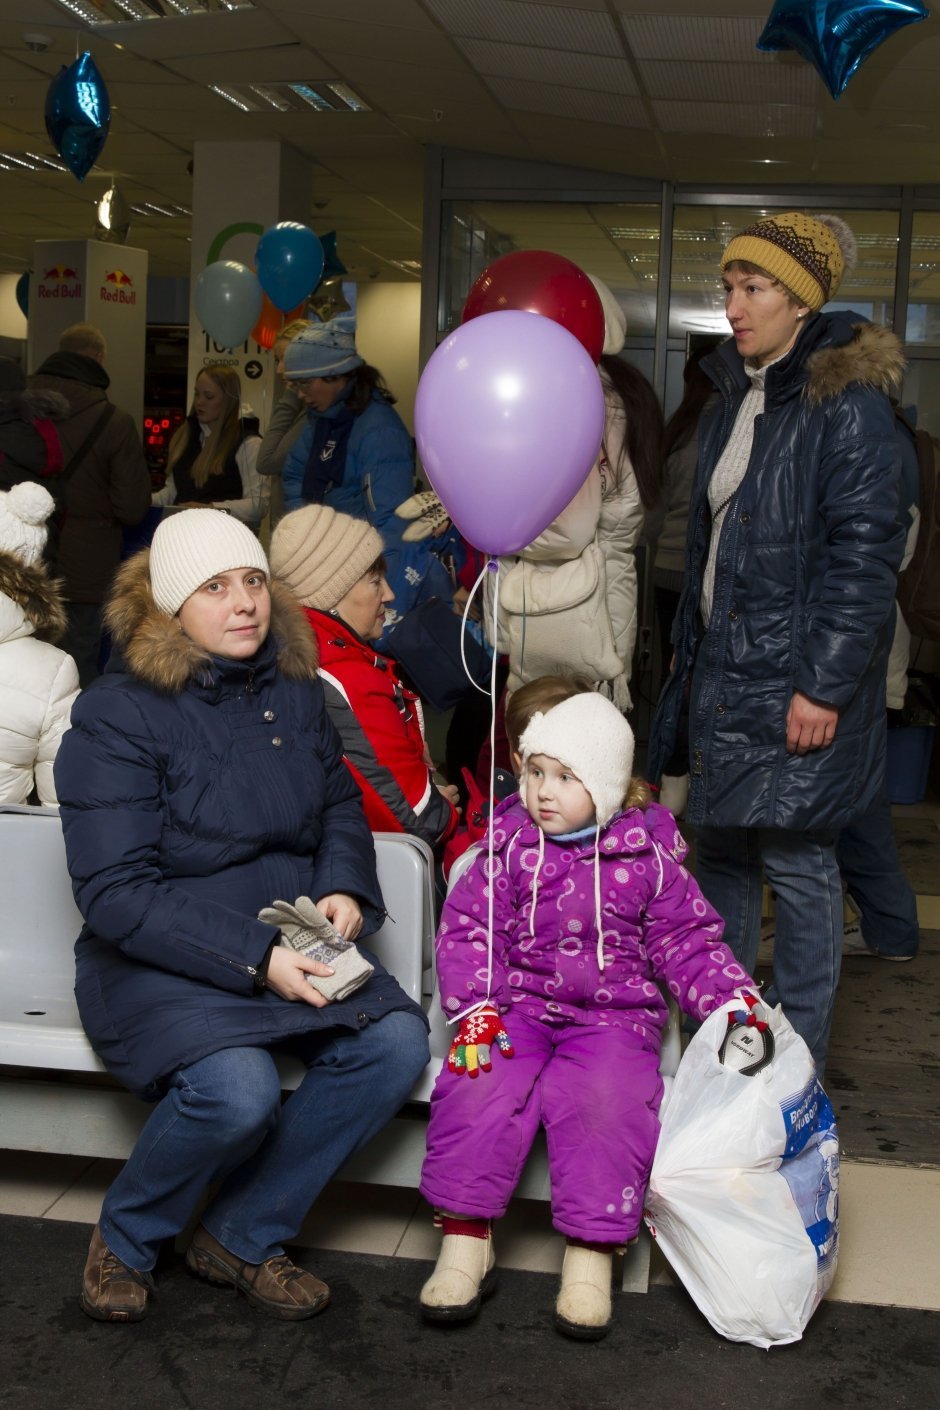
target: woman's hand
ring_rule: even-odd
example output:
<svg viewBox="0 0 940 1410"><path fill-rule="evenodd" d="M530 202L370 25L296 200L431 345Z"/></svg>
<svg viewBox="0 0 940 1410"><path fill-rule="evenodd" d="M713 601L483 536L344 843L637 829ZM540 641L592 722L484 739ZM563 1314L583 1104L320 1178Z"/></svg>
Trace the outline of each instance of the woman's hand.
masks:
<svg viewBox="0 0 940 1410"><path fill-rule="evenodd" d="M459 790L456 785L448 784L436 784L437 789L452 806L459 811L459 801L460 797Z"/></svg>
<svg viewBox="0 0 940 1410"><path fill-rule="evenodd" d="M838 710L817 704L801 693L796 691L791 699L787 713L787 731L786 740L788 753L803 755L814 750L830 746L835 736L838 722Z"/></svg>
<svg viewBox="0 0 940 1410"><path fill-rule="evenodd" d="M357 902L349 895L342 893L335 893L320 898L316 903L319 909L347 941L354 941L362 929L363 921L362 912Z"/></svg>
<svg viewBox="0 0 940 1410"><path fill-rule="evenodd" d="M304 1001L316 1007L324 1007L329 1001L304 977L308 974L320 977L329 977L335 972L328 966L308 958L293 949L280 945L275 945L271 952L265 985L287 1001Z"/></svg>

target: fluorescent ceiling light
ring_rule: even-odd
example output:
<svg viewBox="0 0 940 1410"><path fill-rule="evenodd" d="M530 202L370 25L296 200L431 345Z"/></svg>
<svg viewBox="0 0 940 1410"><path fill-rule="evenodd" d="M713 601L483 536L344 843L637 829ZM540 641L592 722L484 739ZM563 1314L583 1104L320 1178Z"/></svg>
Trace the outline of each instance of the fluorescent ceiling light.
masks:
<svg viewBox="0 0 940 1410"><path fill-rule="evenodd" d="M281 112L290 111L292 105L275 88L264 85L250 84L250 91L256 94L271 106Z"/></svg>
<svg viewBox="0 0 940 1410"><path fill-rule="evenodd" d="M57 0L58 4L67 11L87 24L91 26L103 25L111 23L110 17L85 0Z"/></svg>
<svg viewBox="0 0 940 1410"><path fill-rule="evenodd" d="M131 20L137 22L159 19L161 16L141 0L113 0L114 7Z"/></svg>
<svg viewBox="0 0 940 1410"><path fill-rule="evenodd" d="M334 105L316 89L305 83L291 83L287 87L307 104L319 111L331 111Z"/></svg>
<svg viewBox="0 0 940 1410"><path fill-rule="evenodd" d="M350 88L346 84L330 82L324 85L347 107L353 111L370 111L369 106Z"/></svg>
<svg viewBox="0 0 940 1410"><path fill-rule="evenodd" d="M258 105L245 98L239 91L223 85L209 84L209 89L244 112L258 111Z"/></svg>

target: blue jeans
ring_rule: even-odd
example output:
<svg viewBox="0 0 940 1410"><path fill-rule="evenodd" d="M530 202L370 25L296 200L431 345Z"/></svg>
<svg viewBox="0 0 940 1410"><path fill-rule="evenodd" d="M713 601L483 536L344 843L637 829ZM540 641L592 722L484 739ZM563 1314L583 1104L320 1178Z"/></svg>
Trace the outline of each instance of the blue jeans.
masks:
<svg viewBox="0 0 940 1410"><path fill-rule="evenodd" d="M919 937L916 897L901 867L887 794L883 791L866 814L841 830L836 843L836 854L845 887L859 910L862 938L873 952L884 955L914 956L918 951Z"/></svg>
<svg viewBox="0 0 940 1410"><path fill-rule="evenodd" d="M186 1227L207 1184L221 1179L221 1187L202 1217L203 1225L228 1251L254 1265L283 1252L283 1243L295 1237L312 1203L346 1159L386 1125L404 1101L430 1056L424 1023L413 1013L395 1011L358 1031L330 1030L294 1041L289 1048L309 1066L303 1081L281 1107L279 1079L272 1054L263 1048L226 1048L175 1073L170 1089L149 1118L128 1161L105 1196L99 1223L106 1246L126 1265L145 1272L154 1266L161 1243Z"/></svg>
<svg viewBox="0 0 940 1410"><path fill-rule="evenodd" d="M776 912L772 983L765 994L770 1005L780 1003L786 1016L808 1045L821 1077L824 1069L840 968L843 927L843 896L832 834L816 832L793 832L779 829L703 828L696 829L696 876L704 895L726 920L725 941L748 972L753 975L759 946L763 873L776 896Z"/></svg>

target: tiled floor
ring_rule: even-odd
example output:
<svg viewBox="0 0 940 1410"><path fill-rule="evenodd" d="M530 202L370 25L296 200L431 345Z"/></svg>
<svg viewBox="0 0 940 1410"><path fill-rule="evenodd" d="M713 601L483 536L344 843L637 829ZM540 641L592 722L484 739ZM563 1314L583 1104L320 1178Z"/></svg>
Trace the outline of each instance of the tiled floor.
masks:
<svg viewBox="0 0 940 1410"><path fill-rule="evenodd" d="M940 1310L940 1150L931 1161L915 1166L847 1158L842 1167L840 1265L829 1297L841 1301ZM339 1249L428 1261L434 1257L439 1239L426 1206L414 1190L337 1182L324 1193L307 1220L298 1242L309 1248ZM5 1151L0 1160L0 1213L92 1223L97 1219L102 1196L119 1165L112 1161ZM503 1266L549 1272L560 1270L563 1243L551 1228L547 1205L519 1199L498 1227L497 1252ZM931 882L922 878L918 906L922 926L940 931L940 893L940 874ZM922 820L928 828L940 824L940 805L928 804L896 809L897 817ZM669 1271L653 1249L652 1276L656 1281L669 1280ZM914 966L880 966L897 974L913 972ZM425 1269L415 1266L415 1289L419 1287ZM932 1009L940 1008L940 994L930 994Z"/></svg>

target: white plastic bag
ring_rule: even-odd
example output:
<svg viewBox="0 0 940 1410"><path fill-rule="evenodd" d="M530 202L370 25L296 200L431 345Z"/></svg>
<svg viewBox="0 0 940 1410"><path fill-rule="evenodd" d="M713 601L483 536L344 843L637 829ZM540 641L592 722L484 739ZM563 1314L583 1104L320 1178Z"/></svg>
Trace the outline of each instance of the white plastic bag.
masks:
<svg viewBox="0 0 940 1410"><path fill-rule="evenodd" d="M647 1224L679 1279L716 1331L729 1339L765 1348L797 1341L834 1276L837 1260L839 1147L831 1103L817 1080L809 1050L779 1009L767 1011L776 1049L770 1064L749 1077L722 1065L717 1054L727 1030L727 1014L738 1006L731 1002L712 1014L693 1038L679 1066L666 1110L650 1179L645 1215Z"/></svg>

